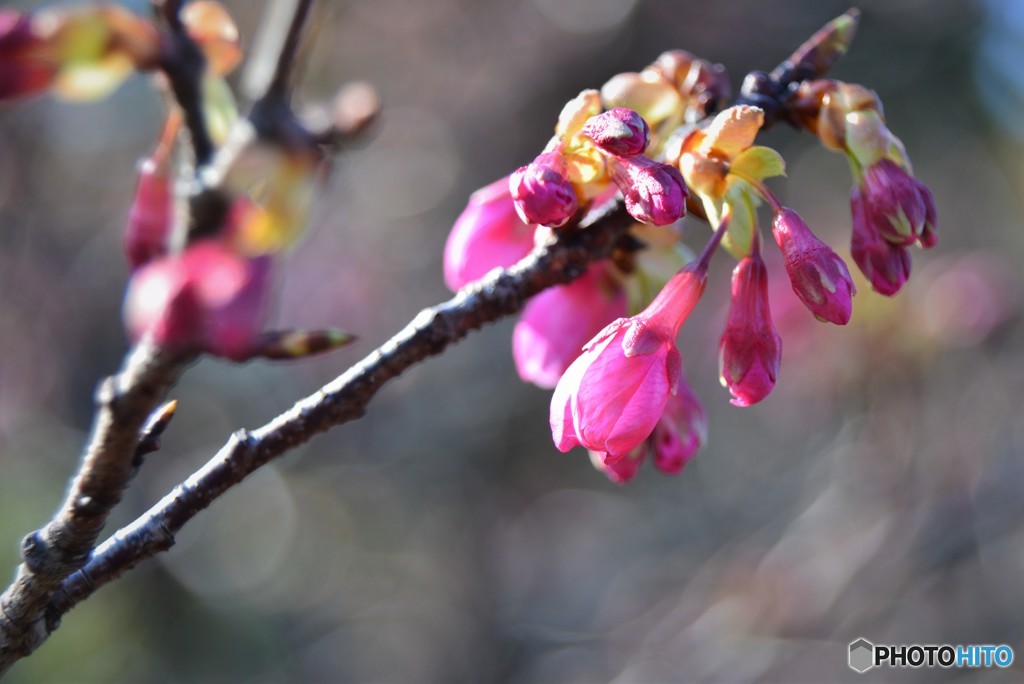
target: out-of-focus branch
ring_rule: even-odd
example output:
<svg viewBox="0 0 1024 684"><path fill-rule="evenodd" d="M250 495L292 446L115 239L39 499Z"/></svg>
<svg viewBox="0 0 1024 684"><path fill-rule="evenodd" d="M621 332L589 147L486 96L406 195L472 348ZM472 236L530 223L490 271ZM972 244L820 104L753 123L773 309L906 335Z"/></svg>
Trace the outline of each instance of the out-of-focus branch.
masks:
<svg viewBox="0 0 1024 684"><path fill-rule="evenodd" d="M607 256L634 221L621 206L613 206L590 216L580 228L562 233L548 245L539 248L513 268L497 271L462 290L449 301L421 311L405 328L342 375L267 424L251 432L238 431L210 461L136 521L119 531L97 549L89 563L66 580L60 593L55 595L47 612L47 630L56 628L63 613L138 563L173 546L175 534L200 511L261 466L328 429L360 417L375 394L385 383L420 361L440 353L472 331L519 311L527 300L544 289L580 277L590 262Z"/></svg>
<svg viewBox="0 0 1024 684"><path fill-rule="evenodd" d="M152 449L147 436L147 421L190 358L169 356L146 344L139 344L128 356L120 372L101 383L97 396L97 409L90 438L84 451L81 465L63 505L44 528L27 536L22 543L23 562L18 568L15 580L0 597L0 675L18 659L31 652L45 639L44 612L51 597L69 575L83 567L91 553L111 511L121 499L125 489L136 473L140 450ZM161 424L158 418L149 426Z"/></svg>

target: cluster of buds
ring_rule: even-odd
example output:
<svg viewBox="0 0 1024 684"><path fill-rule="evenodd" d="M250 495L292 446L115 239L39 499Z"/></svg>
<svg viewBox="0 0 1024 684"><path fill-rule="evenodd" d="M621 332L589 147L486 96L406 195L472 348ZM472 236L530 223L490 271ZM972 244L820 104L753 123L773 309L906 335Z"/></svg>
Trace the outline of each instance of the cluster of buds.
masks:
<svg viewBox="0 0 1024 684"><path fill-rule="evenodd" d="M568 103L560 114L554 135L542 153L531 163L510 175L509 186L516 210L524 222L560 228L596 198L605 196L617 189L623 194L627 210L637 221L657 225L673 224L684 214L687 192L678 170L668 165L654 161L643 154L650 141L649 126L636 111L619 107L602 112L602 103L598 91L586 90Z"/></svg>
<svg viewBox="0 0 1024 684"><path fill-rule="evenodd" d="M616 483L628 482L648 455L661 472L677 473L707 441L707 414L683 375L676 335L705 290L709 262L720 245L738 261L733 273L731 302L719 345L720 378L736 406L756 405L773 391L780 371L782 342L772 320L757 209L766 203L772 212L772 230L794 293L817 320L843 326L850 321L856 290L845 260L814 234L794 209L782 205L765 181L785 174L785 162L775 150L753 144L766 123L765 110L755 104L772 104L771 115L788 114L793 123L813 131L832 148L847 151L859 182L853 194L854 220L853 257L878 291L893 295L909 273L908 245L934 245L935 209L930 192L913 177L902 145L885 127L876 98L861 87L805 78L818 77L847 49L856 27L856 13L848 13L825 27L771 75L759 74L771 92L715 113L729 94L724 69L682 51L667 52L641 72L616 75L597 93L586 90L564 108L553 139L533 163L475 194L453 228L445 252L445 278L453 290L524 257L553 230L571 230L590 203L617 190L629 214L643 224L668 225L655 235L650 226L634 225L624 243L648 248L638 254L597 262L577 281L544 292L529 303L513 333L513 356L522 379L554 390L549 420L557 449L587 448L595 466ZM714 233L702 252L665 279L643 263L647 252L682 254L675 199L693 195Z"/></svg>
<svg viewBox="0 0 1024 684"><path fill-rule="evenodd" d="M853 228L851 252L855 261L876 291L888 296L896 294L909 278L911 266L909 247L916 245L928 249L936 244L936 211L933 197L927 187L913 176L910 162L902 142L886 127L881 102L873 92L860 85L827 80L805 82L798 91L792 105L793 118L802 126L817 136L825 148L846 154L854 180L851 201Z"/></svg>
<svg viewBox="0 0 1024 684"><path fill-rule="evenodd" d="M128 335L134 340L146 339L171 352L186 354L206 353L240 362L258 356L277 359L302 357L341 346L354 338L336 329L265 331L276 257L297 239L306 223L316 186L323 175L326 161L322 142L296 119L284 99L270 101L262 118L239 119L233 96L224 79L241 61L238 30L228 11L216 1L198 0L184 5L173 23L138 16L115 4L52 9L30 14L0 11L0 101L51 91L68 99L86 99L104 96L133 71L176 71L184 61L198 55L200 71L185 77L193 78L201 127L218 148L193 171L185 154L175 154L184 113L170 96L166 123L155 151L141 163L136 193L129 212L123 246L132 272L125 299L124 316ZM177 201L178 184L188 187L191 202ZM164 89L172 84L162 78L156 82ZM196 218L197 207L208 216Z"/></svg>

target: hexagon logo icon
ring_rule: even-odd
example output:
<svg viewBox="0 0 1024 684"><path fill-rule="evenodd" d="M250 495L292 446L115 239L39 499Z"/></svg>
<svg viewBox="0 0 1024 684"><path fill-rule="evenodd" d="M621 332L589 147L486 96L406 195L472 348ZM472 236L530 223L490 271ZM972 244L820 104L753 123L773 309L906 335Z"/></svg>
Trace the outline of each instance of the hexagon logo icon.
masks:
<svg viewBox="0 0 1024 684"><path fill-rule="evenodd" d="M873 657L874 645L862 637L849 644L849 658L848 663L850 668L859 673L863 673L870 669L874 666Z"/></svg>

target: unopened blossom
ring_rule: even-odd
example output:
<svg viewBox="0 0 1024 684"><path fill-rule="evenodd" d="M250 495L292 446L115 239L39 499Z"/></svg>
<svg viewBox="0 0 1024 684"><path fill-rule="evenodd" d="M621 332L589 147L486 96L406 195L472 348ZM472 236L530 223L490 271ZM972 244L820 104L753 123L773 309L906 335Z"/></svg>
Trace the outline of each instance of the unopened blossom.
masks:
<svg viewBox="0 0 1024 684"><path fill-rule="evenodd" d="M609 325L584 347L583 352L565 372L555 389L552 399L550 421L555 445L564 452L578 445L615 457L624 455L638 446L651 434L670 396L677 391L681 362L675 342L678 331L703 292L707 269L706 260L700 260L688 266L674 276L645 310L631 318L619 319Z"/></svg>
<svg viewBox="0 0 1024 684"><path fill-rule="evenodd" d="M726 324L720 343L720 380L733 396L731 403L738 406L747 406L760 402L771 392L775 385L781 360L781 340L772 322L768 297L767 269L759 252L755 250L751 255L742 259L733 271L732 284L732 297Z"/></svg>
<svg viewBox="0 0 1024 684"><path fill-rule="evenodd" d="M835 81L810 81L802 85L795 95L792 107L795 120L816 135L827 148L845 153L853 174L854 188L850 198L853 221L852 252L856 263L878 292L891 296L901 289L910 274L910 255L906 248L914 244L928 249L937 243L937 214L933 197L929 189L912 175L910 162L903 144L886 126L881 103L873 92L863 86Z"/></svg>
<svg viewBox="0 0 1024 684"><path fill-rule="evenodd" d="M677 392L668 399L665 409L650 438L654 466L666 474L678 474L707 442L707 414L701 402L685 379L681 376Z"/></svg>
<svg viewBox="0 0 1024 684"><path fill-rule="evenodd" d="M170 157L180 123L180 117L175 113L169 117L156 150L140 164L137 187L129 212L124 244L126 255L132 270L168 251L174 221L174 182Z"/></svg>
<svg viewBox="0 0 1024 684"><path fill-rule="evenodd" d="M885 239L897 245L908 246L920 242L926 230L934 236L934 201L930 191L903 168L889 159L880 159L865 169L861 179L860 189L868 220Z"/></svg>
<svg viewBox="0 0 1024 684"><path fill-rule="evenodd" d="M509 187L508 178L503 178L473 193L470 197L466 207L456 220L447 240L444 252L444 276L446 284L451 290L456 291L485 275L494 268L511 266L527 255L533 248L537 225L524 223L517 213Z"/></svg>
<svg viewBox="0 0 1024 684"><path fill-rule="evenodd" d="M556 227L562 226L575 214L578 207L578 200L575 189L567 176L568 170L567 163L559 151L543 153L528 165L520 168L509 177L509 186L516 210L523 222Z"/></svg>
<svg viewBox="0 0 1024 684"><path fill-rule="evenodd" d="M147 336L159 345L173 351L192 352L201 351L235 360L242 360L251 356L259 342L267 307L270 283L270 257L250 258L239 255L219 240L208 239L194 243L179 254L168 255L150 262L134 272L126 294L125 319L129 335L134 341Z"/></svg>
<svg viewBox="0 0 1024 684"><path fill-rule="evenodd" d="M810 311L819 319L844 326L850 319L852 311L852 297L856 291L845 262L827 245L816 237L807 225L795 211L784 207L773 216L773 234L783 254L786 270L795 293Z"/></svg>
<svg viewBox="0 0 1024 684"><path fill-rule="evenodd" d="M608 453L590 450L589 454L591 461L595 468L601 472L612 482L619 485L624 485L633 479L646 458L647 453L650 449L649 443L645 441L634 449L620 456L613 456Z"/></svg>
<svg viewBox="0 0 1024 684"><path fill-rule="evenodd" d="M592 141L602 150L618 157L626 157L638 155L644 152L650 141L650 131L644 119L635 111L621 107L611 109L588 120L580 132Z"/></svg>
<svg viewBox="0 0 1024 684"><path fill-rule="evenodd" d="M612 177L622 191L627 212L639 222L661 226L671 224L683 216L688 195L685 183L678 169L670 165L654 161L642 156L633 157L613 157L608 160L608 166Z"/></svg>
<svg viewBox="0 0 1024 684"><path fill-rule="evenodd" d="M899 292L910 276L911 268L911 260L909 249L886 240L868 216L868 209L858 188L854 188L851 194L851 206L853 222L851 253L855 262L876 291L887 296L892 296Z"/></svg>
<svg viewBox="0 0 1024 684"><path fill-rule="evenodd" d="M521 379L546 389L554 388L565 371L581 353L584 345L611 322L626 315L626 295L621 285L609 276L607 263L596 263L580 278L566 285L549 288L529 301L513 332L513 354L517 371Z"/></svg>

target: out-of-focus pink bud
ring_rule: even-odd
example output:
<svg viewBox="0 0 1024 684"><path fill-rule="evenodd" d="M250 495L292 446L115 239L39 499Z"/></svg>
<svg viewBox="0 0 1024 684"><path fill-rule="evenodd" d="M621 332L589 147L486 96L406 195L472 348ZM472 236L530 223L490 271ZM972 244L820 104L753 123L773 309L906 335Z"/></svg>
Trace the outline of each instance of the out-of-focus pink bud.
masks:
<svg viewBox="0 0 1024 684"><path fill-rule="evenodd" d="M645 156L628 157L611 157L607 161L611 176L624 195L626 210L634 218L643 223L658 225L666 225L674 222L684 215L688 193L683 177L676 167L651 160Z"/></svg>
<svg viewBox="0 0 1024 684"><path fill-rule="evenodd" d="M51 59L44 58L45 42L33 31L29 17L10 10L0 10L0 101L7 99L34 94L49 88L57 72L57 64Z"/></svg>
<svg viewBox="0 0 1024 684"><path fill-rule="evenodd" d="M166 254L170 230L173 224L173 202L172 181L168 176L168 169L153 158L148 158L141 164L137 189L130 209L125 239L125 251L130 265L133 270L157 257Z"/></svg>
<svg viewBox="0 0 1024 684"><path fill-rule="evenodd" d="M632 318L619 319L608 326L586 345L580 357L573 362L559 381L552 397L550 423L555 444L563 453L578 445L615 457L624 455L636 448L650 435L663 411L669 396L677 391L681 362L675 342L678 331L703 292L706 279L706 262L698 261L686 267L672 278L644 311Z"/></svg>
<svg viewBox="0 0 1024 684"><path fill-rule="evenodd" d="M851 194L851 206L853 222L851 253L855 262L876 291L887 296L893 296L903 287L910 275L911 261L909 250L905 247L891 243L879 233L875 224L869 220L865 203L858 188L854 188Z"/></svg>
<svg viewBox="0 0 1024 684"><path fill-rule="evenodd" d="M509 177L509 186L516 210L523 222L555 227L563 226L575 213L578 207L578 198L575 190L568 178L568 167L561 152L548 152L540 155L530 164L519 169Z"/></svg>
<svg viewBox="0 0 1024 684"><path fill-rule="evenodd" d="M622 287L610 279L606 263L595 263L582 277L567 285L554 287L544 291L530 301L515 327L513 335L513 354L517 370L522 380L546 389L554 388L569 366L580 354L584 344L615 319L625 316L627 309L626 294Z"/></svg>
<svg viewBox="0 0 1024 684"><path fill-rule="evenodd" d="M624 485L633 479L646 457L649 446L646 441L622 456L612 456L604 452L590 450L589 453L592 464L612 482L619 485Z"/></svg>
<svg viewBox="0 0 1024 684"><path fill-rule="evenodd" d="M707 415L702 403L682 376L676 394L669 397L664 412L657 424L651 437L654 455L654 466L666 474L678 474L683 468L707 442Z"/></svg>
<svg viewBox="0 0 1024 684"><path fill-rule="evenodd" d="M720 379L733 396L731 403L738 406L748 406L763 400L774 388L781 360L781 340L772 322L768 298L767 269L759 252L755 251L752 255L742 259L732 273L732 298L725 328L720 343Z"/></svg>
<svg viewBox="0 0 1024 684"><path fill-rule="evenodd" d="M133 270L153 259L166 253L174 220L173 180L169 160L180 123L180 116L175 113L170 115L162 133L160 141L153 155L142 162L135 196L130 209L125 237L125 251L130 265Z"/></svg>
<svg viewBox="0 0 1024 684"><path fill-rule="evenodd" d="M582 135L590 139L602 150L616 156L633 156L643 153L650 141L650 132L647 124L638 113L630 109L617 107L589 119L581 131Z"/></svg>
<svg viewBox="0 0 1024 684"><path fill-rule="evenodd" d="M898 246L908 246L920 241L931 213L931 223L928 241L933 244L935 215L934 201L928 188L914 178L903 168L889 159L882 159L864 169L860 184L861 196L865 206L865 215L882 237Z"/></svg>
<svg viewBox="0 0 1024 684"><path fill-rule="evenodd" d="M218 241L206 240L190 245L184 252L151 261L133 274L126 296L125 319L129 335L134 341L148 335L159 345L177 351L201 351L235 360L245 360L253 354L263 326L270 285L270 257L248 258L239 255Z"/></svg>
<svg viewBox="0 0 1024 684"><path fill-rule="evenodd" d="M449 235L444 252L444 277L447 285L453 292L482 277L494 268L511 266L527 255L533 248L536 225L523 223L516 210L509 187L507 176L473 193L470 197L467 205L456 221Z"/></svg>
<svg viewBox="0 0 1024 684"><path fill-rule="evenodd" d="M812 313L819 319L841 325L848 323L852 312L852 296L856 291L845 262L827 245L816 237L796 212L784 207L773 217L773 234L784 256L786 270L794 291Z"/></svg>

